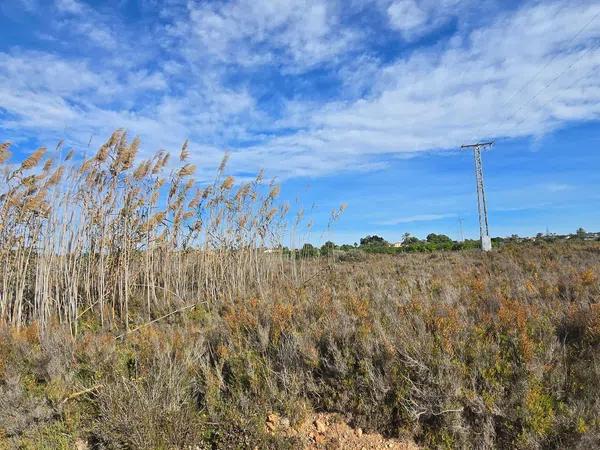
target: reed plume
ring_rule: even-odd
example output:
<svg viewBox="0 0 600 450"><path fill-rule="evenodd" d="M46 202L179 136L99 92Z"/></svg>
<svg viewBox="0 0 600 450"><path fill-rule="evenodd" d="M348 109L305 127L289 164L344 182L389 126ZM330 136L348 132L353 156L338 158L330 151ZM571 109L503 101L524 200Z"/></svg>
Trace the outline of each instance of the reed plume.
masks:
<svg viewBox="0 0 600 450"><path fill-rule="evenodd" d="M194 174L196 167L194 164L189 163L180 168L177 173L179 177L183 178Z"/></svg>
<svg viewBox="0 0 600 450"><path fill-rule="evenodd" d="M189 156L188 145L188 141L186 140L183 145L181 149L180 156L180 160L181 162L185 162L188 158Z"/></svg>
<svg viewBox="0 0 600 450"><path fill-rule="evenodd" d="M0 164L4 163L6 160L10 158L10 151L9 153L10 143L8 142L3 142L5 143L0 143Z"/></svg>
<svg viewBox="0 0 600 450"><path fill-rule="evenodd" d="M221 186L222 191L223 190L230 190L234 183L234 179L232 176L228 176L223 182Z"/></svg>
<svg viewBox="0 0 600 450"><path fill-rule="evenodd" d="M46 152L46 147L41 147L36 150L26 159L22 162L20 166L22 170L28 170L33 168L37 166L42 158Z"/></svg>

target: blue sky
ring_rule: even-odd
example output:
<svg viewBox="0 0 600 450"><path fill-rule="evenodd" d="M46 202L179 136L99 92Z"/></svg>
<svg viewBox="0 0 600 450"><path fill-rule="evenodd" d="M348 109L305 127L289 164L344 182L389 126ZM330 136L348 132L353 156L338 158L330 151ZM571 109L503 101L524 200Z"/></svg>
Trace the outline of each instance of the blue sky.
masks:
<svg viewBox="0 0 600 450"><path fill-rule="evenodd" d="M175 152L188 137L193 159L208 178L226 150L231 151L230 173L243 177L262 169L281 180L284 200L300 199L315 222L309 239L315 242L325 239L353 243L366 234L380 234L393 242L406 231L421 237L432 231L458 236L458 218L463 218L465 236L476 237L478 232L472 154L458 151L459 145L481 139L498 139L496 146L483 155L492 235L530 235L541 231L568 232L578 227L600 230L600 125L600 4L595 1L387 0L236 0L232 1L154 0L7 0L0 3L0 140L13 141L18 157L39 144L49 145L63 138L83 156L89 141L98 146L115 128L123 127L142 138L144 152L150 154L163 147ZM330 211L345 202L349 207L331 231L326 231Z"/></svg>

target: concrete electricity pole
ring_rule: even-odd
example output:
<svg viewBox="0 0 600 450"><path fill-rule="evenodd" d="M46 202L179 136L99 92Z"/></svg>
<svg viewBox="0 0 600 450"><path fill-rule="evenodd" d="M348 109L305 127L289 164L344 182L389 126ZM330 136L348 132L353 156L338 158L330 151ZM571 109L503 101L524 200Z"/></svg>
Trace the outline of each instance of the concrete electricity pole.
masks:
<svg viewBox="0 0 600 450"><path fill-rule="evenodd" d="M492 247L491 240L489 233L487 209L484 186L483 173L481 155L481 150L487 147L490 147L495 143L491 142L485 142L481 143L471 144L461 146L462 149L473 149L475 163L475 167L477 187L478 209L479 215L480 231L481 249L484 251L490 251Z"/></svg>

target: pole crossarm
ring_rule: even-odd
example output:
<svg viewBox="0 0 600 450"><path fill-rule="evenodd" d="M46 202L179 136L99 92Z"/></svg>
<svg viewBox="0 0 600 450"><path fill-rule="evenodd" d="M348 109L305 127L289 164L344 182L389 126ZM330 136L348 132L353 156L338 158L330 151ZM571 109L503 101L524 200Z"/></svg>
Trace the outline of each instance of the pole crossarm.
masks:
<svg viewBox="0 0 600 450"><path fill-rule="evenodd" d="M468 148L481 147L485 147L492 146L494 145L494 141L489 141L491 142L484 142L472 144L462 145L461 146L462 149Z"/></svg>

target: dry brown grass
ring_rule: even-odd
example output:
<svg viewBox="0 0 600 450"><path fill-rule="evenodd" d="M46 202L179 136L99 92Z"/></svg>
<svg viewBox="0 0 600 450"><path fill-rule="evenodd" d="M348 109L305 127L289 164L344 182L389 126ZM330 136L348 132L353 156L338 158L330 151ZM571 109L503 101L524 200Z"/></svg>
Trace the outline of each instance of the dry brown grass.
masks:
<svg viewBox="0 0 600 450"><path fill-rule="evenodd" d="M589 282L600 275L600 248L597 243L582 244L507 247L488 255L472 252L363 257L363 261L338 262L307 281L294 285L284 276L272 278L258 293L231 301L224 297L141 329L122 340L101 329L92 315L80 318L78 339L65 339L71 332L57 325L41 336L39 326L6 329L1 347L0 386L14 393L5 397L5 409L13 415L0 415L0 424L8 442L39 442L53 433L72 443L77 437L102 448L184 448L189 445L218 448L298 448L295 436L274 436L265 432L265 420L271 411L290 419L292 428L315 410L342 413L356 427L415 442L430 448L593 448L600 440L598 383L600 379L600 316L598 283ZM315 271L323 262L311 260ZM71 394L85 392L64 403Z"/></svg>

